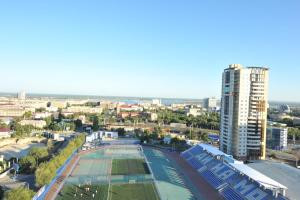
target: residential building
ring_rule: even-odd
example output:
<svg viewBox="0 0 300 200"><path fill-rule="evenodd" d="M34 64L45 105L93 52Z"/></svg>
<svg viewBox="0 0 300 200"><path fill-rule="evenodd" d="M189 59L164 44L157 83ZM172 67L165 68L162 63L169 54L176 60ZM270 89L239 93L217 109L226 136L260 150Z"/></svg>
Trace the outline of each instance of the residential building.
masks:
<svg viewBox="0 0 300 200"><path fill-rule="evenodd" d="M296 117L294 117L293 120L293 125L295 126L299 126L300 124L300 118Z"/></svg>
<svg viewBox="0 0 300 200"><path fill-rule="evenodd" d="M52 116L52 113L46 112L38 112L34 113L34 119L44 119L48 117Z"/></svg>
<svg viewBox="0 0 300 200"><path fill-rule="evenodd" d="M267 140L266 145L267 143L267 148L275 150L283 150L287 149L287 145L288 129L287 127L268 127L267 130Z"/></svg>
<svg viewBox="0 0 300 200"><path fill-rule="evenodd" d="M187 116L190 116L191 115L195 117L198 116L202 115L202 112L200 108L187 108L189 109L185 109L187 110L185 111Z"/></svg>
<svg viewBox="0 0 300 200"><path fill-rule="evenodd" d="M25 100L26 99L26 95L25 91L22 91L18 93L18 100Z"/></svg>
<svg viewBox="0 0 300 200"><path fill-rule="evenodd" d="M124 104L122 105L118 105L117 108L117 113L124 111L127 112L139 112L143 111L143 108L140 106L135 104L131 105Z"/></svg>
<svg viewBox="0 0 300 200"><path fill-rule="evenodd" d="M3 117L21 117L25 114L26 110L23 108L19 106L13 105L3 105L3 103L0 107L0 116Z"/></svg>
<svg viewBox="0 0 300 200"><path fill-rule="evenodd" d="M152 102L153 105L160 106L161 104L161 100L159 99L153 99Z"/></svg>
<svg viewBox="0 0 300 200"><path fill-rule="evenodd" d="M11 137L11 135L13 132L8 128L0 128L0 138L7 138Z"/></svg>
<svg viewBox="0 0 300 200"><path fill-rule="evenodd" d="M21 123L19 124L24 125L31 125L36 128L43 128L47 125L46 122L47 121L41 120L23 120L19 122Z"/></svg>
<svg viewBox="0 0 300 200"><path fill-rule="evenodd" d="M210 97L212 98L208 98L204 99L204 107L209 110L210 109L216 108L217 106L217 99L214 97Z"/></svg>
<svg viewBox="0 0 300 200"><path fill-rule="evenodd" d="M249 67L245 68L239 64L233 64L224 70L222 82L221 120L220 133L220 150L228 154L232 155L236 158L242 160L248 160L265 159L266 149L266 134L268 98L268 69L263 67Z"/></svg>
<svg viewBox="0 0 300 200"><path fill-rule="evenodd" d="M89 113L93 114L98 113L102 113L103 109L104 108L99 107L95 107L81 106L72 106L70 107L69 107L65 109L63 109L63 112L76 113Z"/></svg>
<svg viewBox="0 0 300 200"><path fill-rule="evenodd" d="M153 121L157 121L158 117L159 116L155 113L151 113L150 116L150 120Z"/></svg>

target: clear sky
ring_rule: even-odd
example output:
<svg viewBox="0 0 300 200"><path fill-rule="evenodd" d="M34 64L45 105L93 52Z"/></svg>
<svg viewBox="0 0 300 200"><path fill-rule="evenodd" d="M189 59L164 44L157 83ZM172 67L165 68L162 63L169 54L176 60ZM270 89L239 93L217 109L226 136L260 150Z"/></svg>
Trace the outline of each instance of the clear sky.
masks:
<svg viewBox="0 0 300 200"><path fill-rule="evenodd" d="M67 0L31 1L3 0L0 4L0 92L15 92L22 90L33 93L80 94L126 96L172 97L199 98L210 96L220 97L221 92L221 76L223 69L232 63L239 63L248 66L266 66L270 68L270 100L300 101L300 1L264 0L209 0L205 1L195 0Z"/></svg>

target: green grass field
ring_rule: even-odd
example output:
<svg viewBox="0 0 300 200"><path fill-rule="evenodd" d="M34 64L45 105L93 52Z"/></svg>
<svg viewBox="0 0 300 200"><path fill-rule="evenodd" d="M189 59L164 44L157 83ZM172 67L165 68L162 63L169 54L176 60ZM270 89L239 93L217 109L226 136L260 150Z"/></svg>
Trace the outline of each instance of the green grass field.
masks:
<svg viewBox="0 0 300 200"><path fill-rule="evenodd" d="M65 185L58 195L56 199L57 200L88 200L93 199L93 193L94 195L94 199L101 200L107 200L108 192L108 185L91 185L93 186L87 185L81 185L81 187L80 187L76 185L70 185ZM85 188L90 188L89 191L86 191ZM82 193L82 197L81 195Z"/></svg>
<svg viewBox="0 0 300 200"><path fill-rule="evenodd" d="M150 174L150 172L145 160L141 159L114 159L112 162L112 170L111 175L126 175L143 174Z"/></svg>
<svg viewBox="0 0 300 200"><path fill-rule="evenodd" d="M109 200L159 200L159 197L156 191L154 184L150 183L146 183L142 184L129 184L113 185L111 186Z"/></svg>

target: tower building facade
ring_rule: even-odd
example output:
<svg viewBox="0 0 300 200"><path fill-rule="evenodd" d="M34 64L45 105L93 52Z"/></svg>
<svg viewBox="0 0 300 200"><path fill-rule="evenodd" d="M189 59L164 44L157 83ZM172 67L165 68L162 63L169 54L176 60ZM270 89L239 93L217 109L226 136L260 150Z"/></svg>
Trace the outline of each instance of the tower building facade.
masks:
<svg viewBox="0 0 300 200"><path fill-rule="evenodd" d="M248 160L265 159L266 149L266 134L267 118L268 96L268 69L263 67L246 67L246 68L239 64L233 64L226 68L223 73L222 86L221 117L220 132L220 149L224 152L232 155L236 158L242 160Z"/></svg>

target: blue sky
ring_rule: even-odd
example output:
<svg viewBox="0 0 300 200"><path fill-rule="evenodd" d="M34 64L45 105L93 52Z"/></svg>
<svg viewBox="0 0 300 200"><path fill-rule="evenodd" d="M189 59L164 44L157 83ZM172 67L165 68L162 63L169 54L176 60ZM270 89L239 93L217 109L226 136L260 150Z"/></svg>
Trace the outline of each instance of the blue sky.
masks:
<svg viewBox="0 0 300 200"><path fill-rule="evenodd" d="M300 82L299 76L300 72L300 1L262 0L241 1L237 0L209 0L205 1L193 0L95 0L19 1L0 1L0 92L16 92L20 90L35 93L81 94L127 96L171 97L200 98L211 96L219 97L221 92L221 76L223 69L232 63L240 63L246 66L266 66L270 68L270 100L300 101L300 93L298 89Z"/></svg>

